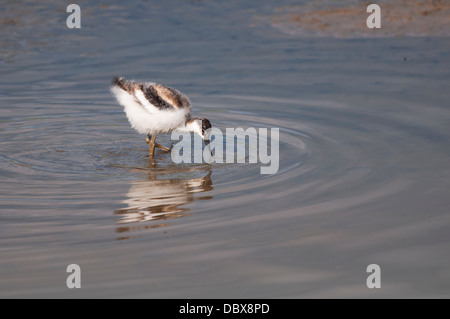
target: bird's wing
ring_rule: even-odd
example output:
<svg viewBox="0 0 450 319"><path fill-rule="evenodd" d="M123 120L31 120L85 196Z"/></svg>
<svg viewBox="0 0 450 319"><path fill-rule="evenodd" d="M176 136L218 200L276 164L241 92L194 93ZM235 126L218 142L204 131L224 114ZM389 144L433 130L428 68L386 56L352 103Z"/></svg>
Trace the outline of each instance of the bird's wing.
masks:
<svg viewBox="0 0 450 319"><path fill-rule="evenodd" d="M167 103L171 105L173 107L178 109L183 108L189 108L190 104L189 100L185 95L178 91L172 88L159 84L154 84L153 87L159 97Z"/></svg>
<svg viewBox="0 0 450 319"><path fill-rule="evenodd" d="M155 99L151 99L147 98L147 96L141 88L138 88L134 93L135 98L136 98L141 105L150 113L155 113L161 110L161 105L158 105L155 101Z"/></svg>
<svg viewBox="0 0 450 319"><path fill-rule="evenodd" d="M190 109L190 103L188 98L180 92L172 88L160 84L150 83L137 83L133 81L126 81L122 78L117 78L115 77L112 82L112 85L118 87L134 97L136 101L140 104L150 113L156 113L162 111L166 111L182 109Z"/></svg>
<svg viewBox="0 0 450 319"><path fill-rule="evenodd" d="M128 81L121 77L114 77L111 83L111 87L120 89L122 91L113 91L113 92L119 100L120 94L116 92L124 92L133 98L135 101L137 103L147 110L150 113L154 113L158 111L155 105L152 104L145 96L144 91L143 93L144 88L143 84L136 83L135 81Z"/></svg>
<svg viewBox="0 0 450 319"><path fill-rule="evenodd" d="M174 89L165 86L160 84L142 84L136 89L134 93L139 102L151 113L153 113L156 111L165 111L176 110L184 108L189 109L190 107L190 103L188 98L180 92Z"/></svg>

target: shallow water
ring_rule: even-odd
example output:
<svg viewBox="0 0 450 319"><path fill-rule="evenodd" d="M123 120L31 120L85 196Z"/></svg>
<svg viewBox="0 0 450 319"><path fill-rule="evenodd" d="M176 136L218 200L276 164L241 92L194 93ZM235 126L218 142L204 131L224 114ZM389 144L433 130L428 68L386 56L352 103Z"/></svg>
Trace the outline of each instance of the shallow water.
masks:
<svg viewBox="0 0 450 319"><path fill-rule="evenodd" d="M449 181L450 176L449 37L385 37L344 39L286 34L260 20L278 12L269 1L215 3L207 1L181 2L176 6L166 1L141 1L136 4L82 2L82 29L67 30L65 6L51 2L9 1L1 13L16 20L1 19L0 84L0 266L0 297L148 297L152 298L247 297L450 297ZM280 128L280 168L276 175L260 175L261 164L173 164L170 155L158 152L154 163L149 161L146 140L131 129L122 110L108 91L109 82L115 74L138 80L149 80L170 85L189 95L195 115L207 117L220 130L230 127ZM70 290L66 287L66 266L75 263L82 268L82 289ZM366 287L366 266L377 263L382 269L382 289L371 290ZM170 136L158 136L159 143L170 145Z"/></svg>

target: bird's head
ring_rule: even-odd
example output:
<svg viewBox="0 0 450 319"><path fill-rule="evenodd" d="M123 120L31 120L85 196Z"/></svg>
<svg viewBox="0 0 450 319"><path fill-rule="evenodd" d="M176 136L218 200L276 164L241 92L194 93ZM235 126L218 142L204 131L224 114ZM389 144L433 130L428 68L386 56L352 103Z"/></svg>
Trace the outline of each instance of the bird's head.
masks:
<svg viewBox="0 0 450 319"><path fill-rule="evenodd" d="M189 131L194 132L201 136L207 145L210 143L210 134L211 124L209 120L204 118L192 118L186 123L186 127Z"/></svg>

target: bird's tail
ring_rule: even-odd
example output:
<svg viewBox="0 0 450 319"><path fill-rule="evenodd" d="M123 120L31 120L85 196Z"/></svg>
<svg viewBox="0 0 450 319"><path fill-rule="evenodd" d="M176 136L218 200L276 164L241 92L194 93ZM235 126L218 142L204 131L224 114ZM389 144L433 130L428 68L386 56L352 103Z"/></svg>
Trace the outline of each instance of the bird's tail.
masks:
<svg viewBox="0 0 450 319"><path fill-rule="evenodd" d="M132 92L133 90L133 83L131 83L127 81L122 77L120 77L114 76L111 82L111 86L113 87L115 86L127 92Z"/></svg>

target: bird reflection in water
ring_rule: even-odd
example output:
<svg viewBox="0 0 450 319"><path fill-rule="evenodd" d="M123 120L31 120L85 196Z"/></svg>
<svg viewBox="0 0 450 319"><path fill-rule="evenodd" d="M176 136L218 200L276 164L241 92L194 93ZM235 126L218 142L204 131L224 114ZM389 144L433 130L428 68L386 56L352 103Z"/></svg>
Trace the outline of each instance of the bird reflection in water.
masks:
<svg viewBox="0 0 450 319"><path fill-rule="evenodd" d="M148 170L148 178L144 180L138 180L132 181L126 199L122 203L127 204L127 207L115 211L114 214L121 217L116 221L120 226L116 228L116 232L125 235L127 233L143 231L143 230L164 227L170 225L170 220L191 215L190 208L184 206L187 204L199 200L211 199L213 196L198 196L197 193L207 192L213 189L211 177L211 167L206 168L204 167L200 170L194 170L189 172L165 170L156 170L152 169ZM133 236L129 235L116 238L119 240L127 239ZM190 174L190 177L180 176Z"/></svg>

